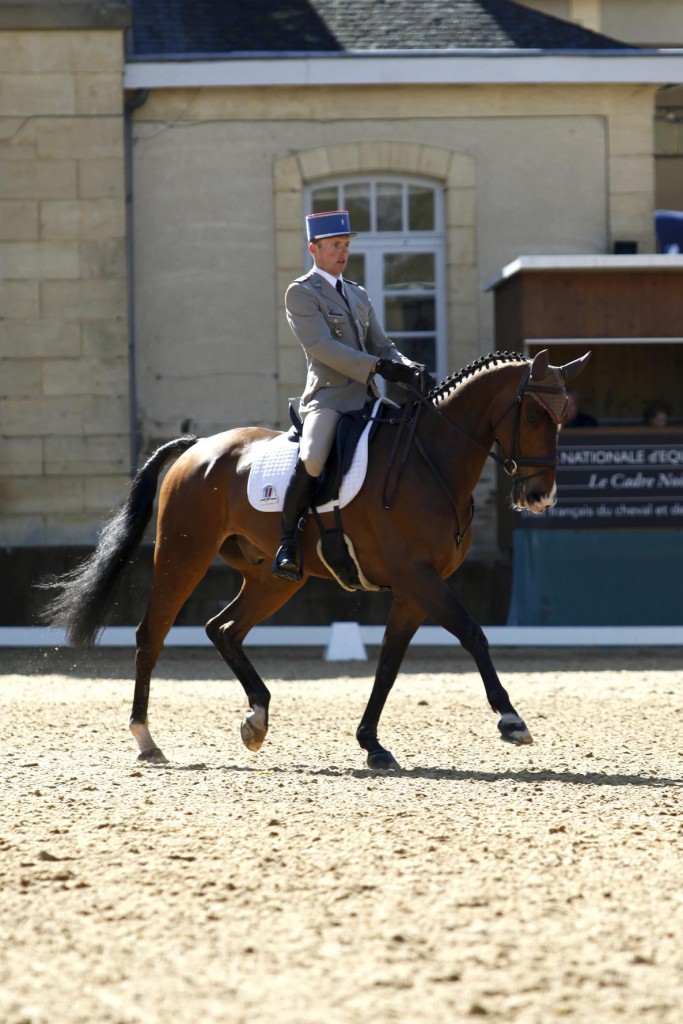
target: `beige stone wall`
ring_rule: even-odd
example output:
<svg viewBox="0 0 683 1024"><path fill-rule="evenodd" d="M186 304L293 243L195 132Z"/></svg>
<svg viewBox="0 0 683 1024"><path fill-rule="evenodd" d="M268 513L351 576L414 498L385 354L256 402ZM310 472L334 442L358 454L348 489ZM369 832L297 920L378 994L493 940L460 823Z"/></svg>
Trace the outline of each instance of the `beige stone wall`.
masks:
<svg viewBox="0 0 683 1024"><path fill-rule="evenodd" d="M606 34L630 43L647 46L676 47L683 45L683 6L677 0L601 0L601 30Z"/></svg>
<svg viewBox="0 0 683 1024"><path fill-rule="evenodd" d="M288 397L301 391L303 360L284 317L283 298L287 283L305 268L303 188L335 175L373 173L424 174L443 185L447 207L448 312L450 364L454 369L492 346L492 303L482 285L518 254L611 252L613 239L636 240L644 253L653 248L652 89L628 86L494 86L477 88L308 89L178 90L156 91L136 114L134 178L137 318L140 417L147 446L180 430L189 418L193 429L206 432L246 422L285 423Z"/></svg>
<svg viewBox="0 0 683 1024"><path fill-rule="evenodd" d="M572 21L621 41L637 45L661 47L678 47L683 45L683 5L677 0L517 0L523 5L553 16Z"/></svg>
<svg viewBox="0 0 683 1024"><path fill-rule="evenodd" d="M124 494L129 470L129 405L122 78L123 44L122 31L0 31L0 284L3 315L0 359L0 542L7 546L83 542L93 539L104 515Z"/></svg>
<svg viewBox="0 0 683 1024"><path fill-rule="evenodd" d="M549 15L567 20L571 20L572 14L572 4L573 0L517 0L522 5Z"/></svg>
<svg viewBox="0 0 683 1024"><path fill-rule="evenodd" d="M659 90L657 97L657 110L655 122L656 208L661 209L683 210L683 85L665 87Z"/></svg>
<svg viewBox="0 0 683 1024"><path fill-rule="evenodd" d="M615 239L636 240L642 252L653 251L652 89L628 86L562 86L304 89L174 90L153 93L135 116L134 185L139 404L144 450L188 427L203 434L246 423L287 424L287 399L301 392L305 361L285 319L283 298L287 284L307 267L303 234L303 188L335 175L390 173L427 176L443 186L447 210L448 320L450 364L453 370L493 347L493 303L483 285L519 254L607 253ZM494 473L489 472L478 496L477 554L495 547Z"/></svg>
<svg viewBox="0 0 683 1024"><path fill-rule="evenodd" d="M492 347L492 301L484 283L518 254L610 252L613 239L634 239L644 252L653 250L652 88L629 86L507 86L169 90L155 92L135 114L133 168L137 409L143 451L190 428L202 434L245 423L285 425L287 397L301 391L304 362L283 316L286 283L304 269L303 189L335 174L386 173L427 176L443 186L446 201L449 354L453 370ZM125 493L130 449L121 30L0 31L0 202L3 322L0 404L0 535L4 544L86 543L93 539L103 516Z"/></svg>

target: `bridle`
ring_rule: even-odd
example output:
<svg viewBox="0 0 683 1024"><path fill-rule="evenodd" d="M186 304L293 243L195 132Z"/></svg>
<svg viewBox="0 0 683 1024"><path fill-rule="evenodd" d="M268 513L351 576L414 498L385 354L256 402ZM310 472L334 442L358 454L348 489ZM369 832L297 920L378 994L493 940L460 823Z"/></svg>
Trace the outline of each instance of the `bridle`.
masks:
<svg viewBox="0 0 683 1024"><path fill-rule="evenodd" d="M514 408L515 416L513 425L511 451L507 458L489 450L488 455L502 466L506 474L512 478L516 477L521 466L539 468L534 472L526 475L516 482L521 483L538 476L542 468L556 468L559 462L558 456L531 456L515 453L516 449L521 449L521 423L522 401L525 394L529 394L533 397L544 394L565 395L564 385L544 385L531 382L531 368L529 365L520 383L516 395L500 417L494 428L494 435L509 412ZM544 410L559 426L563 420L555 417L548 408L548 404L536 399Z"/></svg>
<svg viewBox="0 0 683 1024"><path fill-rule="evenodd" d="M494 438L504 419L514 410L511 451L508 456L500 455L471 436L464 428L448 419L431 400L415 387L409 386L413 394L404 407L400 419L389 419L389 423L399 424L399 429L390 455L383 487L383 505L385 509L390 508L411 448L413 444L443 490L455 513L457 527L455 536L457 544L461 543L471 524L474 516L474 502L471 498L469 521L461 528L457 506L442 475L417 435L416 429L421 409L426 408L440 419L443 424L454 430L501 466L506 474L519 486L536 476L544 469L557 467L559 460L557 456L528 456L516 453L521 447L521 421L522 405L525 394L530 394L559 427L565 418L553 412L551 403L542 400L541 395L565 395L564 384L553 385L537 384L531 380L532 365L528 365L515 395L499 417L494 427ZM406 430L407 434L393 487L389 492L389 477L398 454L401 435ZM520 475L520 467L531 467L533 472Z"/></svg>
<svg viewBox="0 0 683 1024"><path fill-rule="evenodd" d="M509 477L514 478L520 473L520 467L536 468L535 472L522 476L516 483L522 483L538 475L543 468L556 468L560 460L555 456L533 456L516 453L521 449L521 422L522 404L525 393L533 396L545 394L562 395L566 392L563 384L553 385L536 384L531 381L531 366L528 366L515 395L499 417L494 427L494 436L510 412L514 410L511 450L509 456L501 455L482 444L458 424L450 421L430 399L416 392L412 401L419 401L421 407L425 406L438 416L444 424L460 433L464 438L484 452L487 456L500 465ZM547 403L537 400L547 414L560 425L563 419L558 419L550 412Z"/></svg>

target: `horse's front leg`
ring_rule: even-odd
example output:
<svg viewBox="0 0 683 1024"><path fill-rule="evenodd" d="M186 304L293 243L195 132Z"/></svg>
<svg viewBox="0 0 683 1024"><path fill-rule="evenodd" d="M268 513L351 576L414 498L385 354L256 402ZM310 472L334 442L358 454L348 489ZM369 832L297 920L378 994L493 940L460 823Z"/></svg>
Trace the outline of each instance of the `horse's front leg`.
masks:
<svg viewBox="0 0 683 1024"><path fill-rule="evenodd" d="M225 609L207 623L205 628L208 636L241 684L247 697L249 708L240 726L241 737L244 744L250 751L259 751L267 734L269 723L270 692L243 649L243 640L252 627L275 612L303 585L303 581L289 582L271 576L269 569L256 569L248 572L243 570L244 581L240 593Z"/></svg>
<svg viewBox="0 0 683 1024"><path fill-rule="evenodd" d="M367 751L367 766L373 769L394 769L399 767L392 754L380 744L377 735L377 730L380 717L410 642L416 631L424 619L424 612L417 606L400 599L395 599L391 611L383 639L373 687L369 700L357 730L356 736L361 748Z"/></svg>
<svg viewBox="0 0 683 1024"><path fill-rule="evenodd" d="M460 603L449 587L432 567L423 562L412 565L395 584L395 591L404 595L421 606L430 618L453 634L475 661L485 687L486 695L491 708L500 715L498 726L502 740L517 745L531 744L533 739L523 720L516 711L498 676L490 655L488 642L482 629Z"/></svg>

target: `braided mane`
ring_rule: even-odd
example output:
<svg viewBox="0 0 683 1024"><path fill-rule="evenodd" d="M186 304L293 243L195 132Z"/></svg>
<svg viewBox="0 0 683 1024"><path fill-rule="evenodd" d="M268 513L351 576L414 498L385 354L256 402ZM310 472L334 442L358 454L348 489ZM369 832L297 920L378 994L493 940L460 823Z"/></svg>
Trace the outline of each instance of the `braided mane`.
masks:
<svg viewBox="0 0 683 1024"><path fill-rule="evenodd" d="M522 354L511 352L494 352L483 356L447 377L447 378L430 390L427 396L435 405L440 400L446 398L461 383L478 372L486 370L499 364L518 362L529 363L528 358Z"/></svg>

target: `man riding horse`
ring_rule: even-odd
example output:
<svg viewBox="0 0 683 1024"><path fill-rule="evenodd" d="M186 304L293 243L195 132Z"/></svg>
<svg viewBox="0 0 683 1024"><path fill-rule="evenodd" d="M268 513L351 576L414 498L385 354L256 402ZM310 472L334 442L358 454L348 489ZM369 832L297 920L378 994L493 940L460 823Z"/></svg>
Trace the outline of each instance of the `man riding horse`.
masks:
<svg viewBox="0 0 683 1024"><path fill-rule="evenodd" d="M272 568L275 575L294 582L302 577L298 562L300 533L317 481L332 447L339 418L344 413L361 408L370 396L380 395L373 378L376 374L391 382L411 384L421 390L425 390L429 380L426 367L403 356L384 332L367 293L362 286L342 277L349 255L352 233L348 211L338 210L307 215L306 220L308 246L314 265L308 273L296 279L287 289L285 300L288 321L305 352L308 378L298 407L303 423L299 457L284 498L280 543Z"/></svg>
<svg viewBox="0 0 683 1024"><path fill-rule="evenodd" d="M374 375L421 387L425 368L402 357L380 328L365 290L342 279L351 235L347 213L316 214L307 225L316 267L287 290L287 313L308 357L308 378L301 404L305 434L294 480L286 493L280 549L271 572L281 524L268 507L254 508L249 497L249 480L260 451L283 436L265 427L234 427L209 437L180 436L157 449L135 475L127 500L104 527L95 551L73 569L41 584L56 592L45 611L45 622L65 629L69 644L93 644L110 614L152 516L162 473L172 460L160 485L152 583L145 613L136 630L135 686L129 726L144 762L161 765L167 761L150 732L148 718L151 676L167 636L180 611L218 556L239 572L243 582L237 594L206 623L206 633L242 686L249 705L239 731L250 751L260 750L269 730L270 691L243 647L250 630L279 610L311 577L334 578L312 530L299 539L299 519L310 503L315 476L320 472L340 414L363 406ZM563 366L551 366L545 349L531 359L520 353L496 352L482 357L451 375L404 409L408 414L381 420L368 453L368 471L358 494L346 505L344 528L353 541L357 564L374 589L392 591L392 601L370 696L355 736L373 770L395 769L398 762L378 738L379 719L412 639L427 617L456 637L477 666L502 739L517 746L532 743L531 735L498 676L484 631L461 603L448 581L465 559L472 543L473 493L488 457L499 463L510 478L512 507L539 515L555 504L559 429L566 419L566 386L585 367L589 353ZM402 447L389 502L386 498L387 468L393 465L398 441ZM334 512L319 513L326 530L333 525ZM346 287L347 300L332 285ZM405 445L400 430L409 422ZM303 565L296 564L301 543Z"/></svg>

